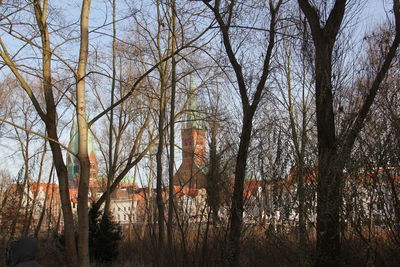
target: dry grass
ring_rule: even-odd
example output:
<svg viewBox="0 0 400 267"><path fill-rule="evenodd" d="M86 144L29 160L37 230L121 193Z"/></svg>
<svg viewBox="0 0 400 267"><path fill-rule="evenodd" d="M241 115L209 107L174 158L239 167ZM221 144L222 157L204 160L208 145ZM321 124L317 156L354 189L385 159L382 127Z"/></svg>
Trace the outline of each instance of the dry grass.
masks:
<svg viewBox="0 0 400 267"><path fill-rule="evenodd" d="M160 263L166 266L223 266L226 235L226 227L210 227L206 238L206 228L196 226L186 228L182 237L182 232L177 230L174 234L174 240L171 248L167 246L163 256L155 243L156 237L148 231L141 240L138 235L133 234L130 242L126 239L120 244L118 260L110 266L119 266L155 266ZM260 227L249 227L244 231L241 246L241 259L240 266L313 266L315 254L315 243L312 239L307 246L300 247L296 239L296 234L292 232L279 233ZM382 234L377 234L368 241L353 233L347 234L342 244L342 260L343 266L397 266L400 261L400 249L398 245L394 244ZM44 267L51 266L66 266L62 251L56 245L55 240L49 239L40 241L39 255L37 259ZM4 257L0 257L0 266L4 266ZM0 244L0 249L4 252L4 244ZM98 263L92 266L102 267Z"/></svg>

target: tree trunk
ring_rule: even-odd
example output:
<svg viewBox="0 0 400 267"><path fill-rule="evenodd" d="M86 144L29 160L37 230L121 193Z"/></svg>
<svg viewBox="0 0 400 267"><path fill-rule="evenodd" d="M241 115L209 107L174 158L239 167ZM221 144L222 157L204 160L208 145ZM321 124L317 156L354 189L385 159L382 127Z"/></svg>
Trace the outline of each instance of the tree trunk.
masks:
<svg viewBox="0 0 400 267"><path fill-rule="evenodd" d="M51 141L50 146L52 152L53 158L59 181L59 188L64 221L65 241L67 265L70 267L78 266L78 261L74 231L74 223L69 196L67 174L57 133L57 112L52 89L51 68L51 61L52 51L50 47L50 42L48 29L46 21L48 2L49 1L45 0L42 7L39 0L33 1L36 22L41 34L42 48L43 76L43 90L46 106L46 114L42 109L32 90L17 68L15 64L9 55L1 39L0 44L2 48L0 55L20 83L23 89L29 97L37 112L46 125L47 135Z"/></svg>
<svg viewBox="0 0 400 267"><path fill-rule="evenodd" d="M163 188L162 175L163 169L162 160L164 144L165 133L164 128L166 111L167 99L167 85L168 73L167 75L168 65L166 61L158 67L160 79L160 90L159 105L158 128L158 136L159 136L157 149L156 156L156 199L158 211L158 246L159 252L158 265L163 266L164 256L165 228L165 216L164 209ZM161 6L161 2L157 0L157 12L158 24L157 41L158 57L162 58L161 34L163 25L162 22L162 16L160 8Z"/></svg>
<svg viewBox="0 0 400 267"><path fill-rule="evenodd" d="M146 194L145 192L145 197L146 205L145 209L144 220L141 231L141 236L140 234L141 239L144 239L146 231L146 227L148 223L153 224L153 216L152 218L153 210L152 192L153 184L153 171L154 157L151 153L149 159L150 162L149 167L149 176L148 189Z"/></svg>
<svg viewBox="0 0 400 267"><path fill-rule="evenodd" d="M35 105L36 110L42 118L46 125L47 135L56 142L50 142L50 147L52 151L53 159L59 182L59 187L62 209L64 220L64 226L66 253L67 263L69 267L78 266L78 260L75 237L74 230L74 222L69 195L69 191L67 170L63 160L63 156L59 142L57 131L57 115L56 106L52 90L51 65L51 56L52 56L48 29L46 21L47 5L47 1L45 1L42 8L40 5L40 1L34 1L35 17L41 33L43 64L43 85L46 104L46 109L47 113L45 117L39 106ZM29 88L23 88L29 93ZM34 98L32 101L35 104Z"/></svg>
<svg viewBox="0 0 400 267"><path fill-rule="evenodd" d="M28 220L25 226L24 234L25 236L28 235L29 229L31 225L34 214L35 209L37 201L37 197L40 190L39 189L41 179L42 175L44 161L46 152L47 152L47 140L44 140L44 147L40 163L39 169L39 173L38 177L39 177L37 182L34 182L37 184L36 189L36 191L33 198ZM47 197L47 188L46 191L45 200ZM43 203L43 207L45 207L45 203ZM50 179L49 182L50 184Z"/></svg>
<svg viewBox="0 0 400 267"><path fill-rule="evenodd" d="M110 187L113 180L114 180L115 170L115 163L113 160L113 136L114 108L111 108L110 112L109 131L109 153L108 158L109 164L107 177L106 198L104 210L103 217L105 217L109 211L111 199ZM111 96L111 101L110 106L113 107L114 103L114 97L116 74L116 51L117 45L116 40L117 42L116 27L116 0L113 0L112 3L113 9L112 18L113 30L112 53L112 76L111 93L110 98Z"/></svg>
<svg viewBox="0 0 400 267"><path fill-rule="evenodd" d="M73 267L78 266L78 258L76 246L74 223L73 215L70 200L69 194L68 177L67 169L64 163L63 158L62 152L60 147L57 143L50 142L50 147L52 151L54 163L58 177L59 183L59 189L60 193L61 205L64 221L64 229L65 239L66 253L67 263L69 267ZM48 136L54 140L58 140L55 123L48 123L47 126Z"/></svg>
<svg viewBox="0 0 400 267"><path fill-rule="evenodd" d="M164 228L165 218L164 209L163 192L162 173L163 169L162 164L162 158L164 143L164 129L165 107L165 87L163 81L160 87L161 91L160 104L158 132L159 138L158 146L156 156L156 199L158 211L158 245L160 256L160 261L164 255Z"/></svg>
<svg viewBox="0 0 400 267"><path fill-rule="evenodd" d="M49 190L51 182L51 179L53 175L54 168L54 164L52 164L50 172L49 177L46 188L45 194L45 198L43 204L42 210L37 224L35 228L34 235L34 237L38 237L42 224L46 211L48 198Z"/></svg>
<svg viewBox="0 0 400 267"><path fill-rule="evenodd" d="M309 23L315 48L315 79L318 146L318 187L317 210L317 266L341 266L340 249L340 224L339 217L342 198L341 193L341 186L345 162L349 159L354 142L364 124L365 119L374 100L381 83L389 68L400 41L400 0L393 0L393 10L395 15L396 29L396 35L359 111L350 128L343 134L344 138L339 140L335 136L336 129L333 110L332 61L333 50L345 12L347 0L336 0L325 25L321 28L321 19L317 9L306 0L298 0L300 6Z"/></svg>
<svg viewBox="0 0 400 267"><path fill-rule="evenodd" d="M90 164L88 152L88 126L86 118L85 80L88 54L88 45L89 41L88 34L88 25L90 6L90 0L83 0L81 14L81 37L79 59L77 74L77 93L77 104L76 108L78 125L79 141L78 157L80 162L80 173L78 197L78 236L79 240L78 244L79 258L79 266L85 267L90 266L89 259L89 244L88 240L89 232L88 209L89 178L90 174Z"/></svg>
<svg viewBox="0 0 400 267"><path fill-rule="evenodd" d="M170 125L169 148L170 152L169 159L169 181L168 204L168 214L167 231L167 235L168 243L170 251L170 264L173 264L173 214L174 204L174 188L173 186L174 182L173 180L174 176L175 138L175 105L176 83L176 62L175 58L176 36L175 22L176 18L175 0L171 0L171 15L172 19L171 32L171 87L170 112Z"/></svg>
<svg viewBox="0 0 400 267"><path fill-rule="evenodd" d="M242 128L241 131L240 141L238 154L236 159L234 192L233 192L231 208L230 224L228 241L227 252L227 265L232 266L239 266L240 239L242 227L243 201L244 182L246 171L247 159L252 130L252 121L254 112L244 111Z"/></svg>
<svg viewBox="0 0 400 267"><path fill-rule="evenodd" d="M269 7L271 17L269 27L269 35L267 48L263 57L263 63L259 80L253 94L249 94L249 89L246 85L246 81L242 71L242 67L237 58L231 43L231 37L229 31L232 16L234 16L233 11L236 1L231 1L228 5L227 14L222 15L220 8L220 1L215 1L215 5L213 6L203 1L212 11L219 26L222 36L224 46L230 63L236 76L237 83L241 99L243 114L242 124L238 154L236 159L234 192L232 197L230 223L227 245L227 257L225 257L226 264L230 266L239 266L240 241L242 225L243 203L243 194L247 160L249 147L251 138L253 118L261 99L265 86L266 81L270 73L270 63L275 43L275 30L278 11L283 1L278 1L275 6L270 0Z"/></svg>

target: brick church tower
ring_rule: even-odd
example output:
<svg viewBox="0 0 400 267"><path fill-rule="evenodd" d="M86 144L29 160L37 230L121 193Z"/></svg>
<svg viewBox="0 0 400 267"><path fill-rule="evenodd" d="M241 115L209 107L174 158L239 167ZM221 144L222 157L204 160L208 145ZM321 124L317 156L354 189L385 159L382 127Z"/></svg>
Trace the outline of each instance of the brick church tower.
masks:
<svg viewBox="0 0 400 267"><path fill-rule="evenodd" d="M90 130L88 132L88 150L90 165L89 188L90 191L98 186L98 165L96 156L94 152L93 140L93 136ZM79 185L80 170L80 166L79 161L77 157L71 153L67 152L66 160L67 165L69 188L72 189L77 189ZM78 129L76 121L74 119L70 134L70 139L68 147L70 150L76 154L78 153L79 144L79 140Z"/></svg>
<svg viewBox="0 0 400 267"><path fill-rule="evenodd" d="M189 112L186 117L186 121L183 126L181 131L182 147L182 163L174 177L174 185L193 188L205 188L206 186L205 168L206 160L206 131L202 125L197 113L197 104L196 97L194 94L190 102Z"/></svg>

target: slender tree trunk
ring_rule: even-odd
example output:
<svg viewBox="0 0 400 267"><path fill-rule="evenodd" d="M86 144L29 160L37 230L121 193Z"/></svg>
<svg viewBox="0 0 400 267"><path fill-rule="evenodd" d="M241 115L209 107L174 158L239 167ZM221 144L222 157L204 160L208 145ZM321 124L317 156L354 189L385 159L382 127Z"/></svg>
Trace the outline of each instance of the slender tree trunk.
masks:
<svg viewBox="0 0 400 267"><path fill-rule="evenodd" d="M17 230L18 220L19 219L21 214L22 204L25 192L26 184L26 179L27 181L26 174L24 176L24 180L22 185L18 183L17 184L16 190L18 190L14 193L17 194L19 198L18 199L18 203L16 209L16 211L13 217L10 233L9 240L13 240L16 230ZM27 173L27 171L24 172ZM19 191L20 189L20 193Z"/></svg>
<svg viewBox="0 0 400 267"><path fill-rule="evenodd" d="M305 206L305 198L304 177L305 177L304 170L304 166L303 164L299 164L297 165L298 171L297 175L298 187L298 202L299 226L299 241L300 247L304 249L307 243L308 238L307 237L308 233L307 231L306 222L307 216Z"/></svg>
<svg viewBox="0 0 400 267"><path fill-rule="evenodd" d="M128 244L130 244L131 240L132 224L133 224L132 219L133 212L135 207L134 206L135 200L136 199L132 198L130 211L129 214L128 234ZM138 172L137 165L134 170L134 174L132 186L136 185L135 184L137 174L137 170ZM138 202L136 202L136 211L138 211ZM137 218L137 213L136 216Z"/></svg>
<svg viewBox="0 0 400 267"><path fill-rule="evenodd" d="M47 135L56 142L50 142L50 149L51 147L54 162L59 181L59 188L64 221L65 242L67 263L69 267L74 267L78 265L78 261L74 230L74 222L69 195L67 170L63 160L63 157L60 145L57 142L59 141L57 131L57 115L56 106L52 90L51 65L51 60L52 52L50 45L49 33L46 20L47 13L48 1L44 0L42 8L40 1L36 0L34 4L35 17L41 34L43 63L43 84L47 115L44 115L39 106L35 105L36 109L46 125ZM24 89L29 93L30 90L24 86ZM35 104L35 100L31 95L32 102Z"/></svg>
<svg viewBox="0 0 400 267"><path fill-rule="evenodd" d="M233 192L231 208L230 226L229 231L227 253L228 251L227 265L232 266L239 266L240 239L242 228L243 201L244 181L246 173L246 169L248 153L248 148L249 148L252 130L252 121L254 112L244 111L238 155L236 159L234 192Z"/></svg>
<svg viewBox="0 0 400 267"><path fill-rule="evenodd" d="M210 207L210 211L212 214L211 218L215 224L219 221L218 212L220 204L221 186L222 183L221 178L220 161L218 157L217 150L217 143L218 125L217 118L213 117L211 122L210 129L211 132L209 150L209 169L207 175L207 202Z"/></svg>
<svg viewBox="0 0 400 267"><path fill-rule="evenodd" d="M28 235L29 229L31 225L33 219L36 206L38 193L39 193L40 183L42 175L44 161L46 152L47 152L47 140L44 140L44 147L43 152L41 158L39 169L38 180L39 181L35 182L37 184L36 189L36 191L33 198L31 207L29 215L27 222L25 226L24 234L25 236ZM47 194L46 192L45 199L47 198ZM43 203L43 207L45 207L45 203Z"/></svg>
<svg viewBox="0 0 400 267"><path fill-rule="evenodd" d="M243 194L247 160L251 138L253 118L261 99L265 86L266 81L270 73L270 63L275 43L275 30L278 12L283 1L278 1L275 6L270 0L269 6L271 17L269 27L268 45L263 58L263 63L259 80L253 94L249 94L249 89L246 85L245 77L243 74L242 67L237 58L231 43L231 37L229 31L231 24L231 19L234 14L233 12L235 5L240 5L235 1L231 1L228 5L227 14L222 14L220 10L220 5L221 1L217 0L213 6L203 1L213 12L222 35L223 44L229 60L235 73L241 99L243 112L242 126L241 130L238 155L236 159L234 192L232 197L230 223L227 245L227 254L225 258L226 264L230 266L239 266L240 241L242 227L243 201Z"/></svg>
<svg viewBox="0 0 400 267"><path fill-rule="evenodd" d="M25 196L25 200L24 206L25 212L23 213L24 217L24 220L19 233L22 236L26 235L27 231L28 220L29 212L30 200L30 196L29 194L31 191L30 179L29 174L30 169L29 162L29 144L30 139L29 134L27 134L26 139L25 149L23 149L24 153L24 163L25 167L24 184L22 194L22 198L23 200ZM23 147L22 143L20 147Z"/></svg>
<svg viewBox="0 0 400 267"><path fill-rule="evenodd" d="M68 267L74 267L78 266L78 257L76 245L74 223L73 215L69 195L68 176L67 169L64 163L62 152L60 147L57 143L50 142L50 147L52 151L54 163L58 178L59 182L59 189L60 193L61 205L64 221L65 242L66 250L66 256ZM47 126L48 136L53 139L58 141L57 130L56 132L55 120L54 123L46 123Z"/></svg>
<svg viewBox="0 0 400 267"><path fill-rule="evenodd" d="M115 163L113 160L113 134L114 110L112 107L110 111L109 140L109 165L108 163L109 168L107 178L106 198L104 210L104 215L109 212L110 202L111 198L110 189L111 184L114 179L115 171ZM112 76L111 93L110 98L111 96L111 101L110 106L113 107L114 103L115 82L116 78L116 50L117 46L116 25L116 0L113 0L112 4L113 6L113 13L112 17L113 27L112 55Z"/></svg>
<svg viewBox="0 0 400 267"><path fill-rule="evenodd" d="M166 96L165 95L165 86L163 82L161 82L160 91L161 89L160 104L159 116L158 123L159 121L158 129L159 139L156 157L156 199L158 211L158 245L160 257L160 262L164 255L164 235L165 235L164 231L165 218L164 209L163 190L162 173L163 169L162 164L162 158L164 143L164 129L165 107L166 102L165 100Z"/></svg>
<svg viewBox="0 0 400 267"><path fill-rule="evenodd" d="M47 203L48 199L49 190L51 182L51 179L53 175L54 168L54 164L52 164L50 172L49 177L46 188L45 195L45 196L41 213L34 231L34 237L38 237L43 221L46 211L47 207ZM53 186L52 187L53 189Z"/></svg>
<svg viewBox="0 0 400 267"><path fill-rule="evenodd" d="M173 188L174 180L173 182L174 174L174 159L175 155L174 151L175 145L175 105L176 83L176 62L175 58L176 38L175 19L176 21L176 11L175 0L172 0L170 4L171 4L171 12L172 22L171 29L172 27L171 46L171 88L170 111L170 129L169 148L170 152L169 161L169 173L168 212L167 232L167 236L170 252L171 266L173 263L173 220L174 198L174 186Z"/></svg>
<svg viewBox="0 0 400 267"><path fill-rule="evenodd" d="M165 216L164 209L163 188L162 175L163 169L162 160L164 144L165 133L164 128L166 111L167 99L167 85L168 73L167 75L168 66L167 62L165 62L159 66L160 86L159 112L158 121L158 136L159 136L157 149L156 156L156 199L158 211L158 244L159 254L158 263L160 266L164 264L164 258L165 227ZM157 0L157 15L158 21L157 44L158 54L159 58L162 58L161 34L162 20L162 16L160 8L161 2Z"/></svg>
<svg viewBox="0 0 400 267"><path fill-rule="evenodd" d="M153 173L154 156L150 154L149 162L150 160L149 171L149 177L148 190L146 195L145 193L146 208L144 220L141 231L141 239L144 239L147 225L150 221L151 225L153 222L153 216L152 218L153 210L152 198L153 178Z"/></svg>
<svg viewBox="0 0 400 267"><path fill-rule="evenodd" d="M13 219L11 227L10 240L12 240L15 234L18 229L18 224L22 223L21 227L19 234L24 236L25 232L25 226L27 223L27 219L29 207L29 151L30 137L28 133L26 133L26 139L24 144L22 139L18 132L15 128L16 135L17 134L21 149L24 162L24 167L23 165L24 172L23 181L21 186L20 181L18 181L17 186L17 191L15 192L19 197L16 212ZM23 222L18 222L21 216L24 216ZM21 215L21 209L26 211ZM26 121L25 123L25 128L27 128ZM23 203L25 197L26 202ZM21 192L18 191L20 188Z"/></svg>
<svg viewBox="0 0 400 267"><path fill-rule="evenodd" d="M47 0L43 0L43 7L39 0L34 0L33 3L36 22L40 32L42 45L43 79L43 90L46 106L46 112L44 112L31 88L21 74L8 53L4 44L0 38L0 45L2 49L0 55L3 59L5 63L11 70L23 89L29 97L38 114L44 122L46 126L47 135L51 141L50 144L59 181L59 188L64 220L65 234L66 241L65 242L67 263L69 267L73 267L78 266L78 261L74 231L74 223L71 206L69 198L68 184L66 167L64 163L60 144L57 133L57 112L52 89L51 74L51 61L52 51L50 47L50 42L48 28L46 23L48 2Z"/></svg>
<svg viewBox="0 0 400 267"><path fill-rule="evenodd" d="M80 173L78 197L78 236L79 240L78 244L79 258L79 266L85 267L90 266L89 259L89 245L88 238L89 232L88 209L88 201L90 168L90 164L88 152L88 128L86 111L85 86L85 79L87 63L89 38L88 29L90 5L91 1L89 0L83 0L81 14L81 37L79 59L77 74L77 83L76 87L77 91L77 107L76 105L79 139L78 155L80 163Z"/></svg>
<svg viewBox="0 0 400 267"><path fill-rule="evenodd" d="M299 215L299 243L301 248L305 248L307 239L306 236L307 232L306 225L305 194L304 183L304 159L305 155L304 154L306 138L306 111L304 95L304 85L303 88L303 97L302 124L301 133L299 133L297 126L296 128L294 105L293 102L292 85L292 81L291 76L292 72L291 65L291 51L286 46L287 51L284 52L287 57L284 61L283 66L286 79L287 86L289 119L291 134L291 138L293 143L294 150L295 164L295 180L297 183L298 215ZM300 255L302 261L303 257L304 259L304 255Z"/></svg>

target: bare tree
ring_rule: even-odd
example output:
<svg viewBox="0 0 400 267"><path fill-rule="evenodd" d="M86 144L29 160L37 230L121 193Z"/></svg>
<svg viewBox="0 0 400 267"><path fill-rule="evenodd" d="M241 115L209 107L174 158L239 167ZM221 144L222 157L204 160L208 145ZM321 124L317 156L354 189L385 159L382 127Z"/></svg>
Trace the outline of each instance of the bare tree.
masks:
<svg viewBox="0 0 400 267"><path fill-rule="evenodd" d="M51 67L52 50L50 46L50 36L47 21L48 1L40 2L42 1L33 1L33 7L36 26L39 31L41 42L39 49L41 51L42 63L42 83L45 106L45 110L43 109L38 97L34 92L28 81L24 77L12 57L7 50L5 45L1 39L0 42L1 48L0 55L9 69L11 70L25 92L29 97L36 111L46 126L47 136L50 141L50 145L52 152L59 180L59 186L62 205L65 229L66 245L66 250L68 266L78 266L78 258L74 233L74 223L70 201L69 197L67 171L63 158L57 127L57 104L55 100L55 95L53 89ZM25 41L30 41L22 38Z"/></svg>
<svg viewBox="0 0 400 267"><path fill-rule="evenodd" d="M80 45L78 66L76 76L76 100L77 98L76 112L78 125L79 143L78 156L80 164L80 174L78 196L78 236L79 240L78 244L79 266L90 266L89 257L89 230L88 207L89 180L90 172L90 164L88 152L88 130L89 130L86 113L86 101L85 80L88 56L89 38L89 15L91 0L83 0L82 5L80 21Z"/></svg>
<svg viewBox="0 0 400 267"><path fill-rule="evenodd" d="M217 0L212 6L208 1L203 1L212 12L218 24L222 37L224 48L234 72L241 99L243 115L242 120L242 126L240 136L239 150L236 158L234 191L232 198L229 235L228 239L226 260L228 265L236 267L239 263L240 239L242 227L243 199L243 193L249 145L250 145L254 114L256 113L259 104L265 87L266 82L271 70L270 65L275 44L277 20L282 1L269 1L270 23L267 30L268 34L267 45L262 53L262 65L258 77L255 89L251 90L249 85L255 77L245 77L242 64L238 59L238 55L236 49L233 45L233 38L231 32L235 26L236 8L240 9L243 8L243 4L236 1L230 1L221 5L221 1ZM259 8L265 8L263 5Z"/></svg>
<svg viewBox="0 0 400 267"><path fill-rule="evenodd" d="M333 86L332 82L333 72L333 52L338 38L348 2L344 0L336 0L326 19L322 17L321 12L307 0L299 0L298 2L309 24L315 49L315 74L316 108L318 143L318 195L317 218L317 257L316 266L340 266L340 227L339 218L342 195L341 189L344 166L349 157L356 138L363 126L367 115L399 45L400 41L400 4L398 0L393 0L393 11L395 16L396 34L386 54L362 104L359 110L346 131L336 137L336 130L333 100Z"/></svg>

